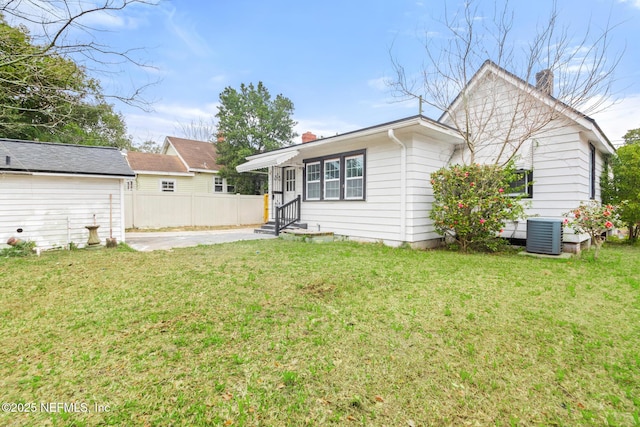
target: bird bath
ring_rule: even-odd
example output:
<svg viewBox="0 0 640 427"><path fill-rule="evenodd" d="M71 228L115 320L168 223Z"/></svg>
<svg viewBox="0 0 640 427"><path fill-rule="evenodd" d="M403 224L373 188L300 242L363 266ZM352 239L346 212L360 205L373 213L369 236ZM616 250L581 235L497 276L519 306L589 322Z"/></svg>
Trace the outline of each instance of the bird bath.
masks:
<svg viewBox="0 0 640 427"><path fill-rule="evenodd" d="M88 246L99 245L101 242L97 232L97 229L101 226L99 225L89 225L85 226L89 231L89 237L87 243Z"/></svg>

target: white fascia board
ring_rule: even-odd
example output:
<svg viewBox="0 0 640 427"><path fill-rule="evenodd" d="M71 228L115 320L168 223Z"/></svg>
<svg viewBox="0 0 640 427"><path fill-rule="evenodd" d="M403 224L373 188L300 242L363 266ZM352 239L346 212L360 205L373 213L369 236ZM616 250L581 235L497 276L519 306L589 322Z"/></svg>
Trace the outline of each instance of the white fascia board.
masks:
<svg viewBox="0 0 640 427"><path fill-rule="evenodd" d="M137 174L135 175L158 175L175 176L179 176L192 177L196 175L194 173L184 172L174 172L152 171L145 171L147 170L141 171L135 170L133 171Z"/></svg>

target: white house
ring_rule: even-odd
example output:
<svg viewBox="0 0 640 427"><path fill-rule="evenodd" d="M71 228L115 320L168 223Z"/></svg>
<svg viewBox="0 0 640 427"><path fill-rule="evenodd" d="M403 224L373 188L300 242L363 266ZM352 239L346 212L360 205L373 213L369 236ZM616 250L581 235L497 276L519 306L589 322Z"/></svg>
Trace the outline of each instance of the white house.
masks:
<svg viewBox="0 0 640 427"><path fill-rule="evenodd" d="M428 214L433 198L429 175L441 167L470 161L470 152L459 131L463 115L485 125L477 128L471 122L469 129L483 129L476 137L479 142L473 162L500 163L513 155L523 181L530 184L527 188L530 204L527 215L558 219L581 202L600 198L599 180L605 155L616 151L594 120L568 107L555 99L545 87L535 87L487 61L474 76L438 122L419 115L332 137L295 145L250 157L236 169L241 172L268 167L270 178L271 218L277 208L300 196L300 222L308 224L308 228L330 231L356 240L381 241L391 245L409 244L415 247L431 247L440 243L441 236L436 233ZM501 133L512 121L523 135L501 151ZM526 221L508 225L504 237L526 239ZM588 238L564 231L565 250L578 250L578 244ZM540 118L540 114L553 114L548 119ZM549 76L542 80L548 86ZM544 123L536 129L534 123Z"/></svg>
<svg viewBox="0 0 640 427"><path fill-rule="evenodd" d="M121 242L125 241L124 216L124 181L135 177L122 154L116 148L48 143L0 139L0 247L6 247L5 242L11 237L34 242L37 247L44 249L67 247L72 243L80 247L88 242L89 231L86 226L99 225L98 236L102 243L111 236Z"/></svg>

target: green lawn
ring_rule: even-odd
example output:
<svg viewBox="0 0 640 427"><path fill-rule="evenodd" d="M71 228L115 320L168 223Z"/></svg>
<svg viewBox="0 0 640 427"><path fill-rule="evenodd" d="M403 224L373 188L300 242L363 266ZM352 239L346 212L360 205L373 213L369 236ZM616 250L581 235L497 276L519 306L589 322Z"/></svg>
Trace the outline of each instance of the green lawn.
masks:
<svg viewBox="0 0 640 427"><path fill-rule="evenodd" d="M266 240L148 253L115 250L50 252L38 257L0 259L0 401L14 403L0 412L0 425L319 425L421 426L426 425L622 425L640 425L640 248L620 245L605 247L596 263L590 255L567 260L542 259L513 255L465 255L440 251L420 251L348 243L314 244L276 240Z"/></svg>

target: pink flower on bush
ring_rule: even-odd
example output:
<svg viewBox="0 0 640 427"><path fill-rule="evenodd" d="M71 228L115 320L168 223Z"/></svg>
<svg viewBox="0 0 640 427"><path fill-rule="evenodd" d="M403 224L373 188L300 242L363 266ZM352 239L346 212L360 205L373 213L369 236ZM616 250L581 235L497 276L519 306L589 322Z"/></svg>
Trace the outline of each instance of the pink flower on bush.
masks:
<svg viewBox="0 0 640 427"><path fill-rule="evenodd" d="M613 223L609 221L608 220L605 224L605 226L608 230L609 229L613 227Z"/></svg>
<svg viewBox="0 0 640 427"><path fill-rule="evenodd" d="M567 219L566 217L563 221L563 224L566 225L569 223L568 217Z"/></svg>
<svg viewBox="0 0 640 427"><path fill-rule="evenodd" d="M476 186L475 185L475 182L471 182L470 185L472 187Z"/></svg>
<svg viewBox="0 0 640 427"><path fill-rule="evenodd" d="M481 218L479 222L481 223L479 224L483 224L487 221L483 218Z"/></svg>
<svg viewBox="0 0 640 427"><path fill-rule="evenodd" d="M464 208L464 204L463 203L459 203L458 206L460 208Z"/></svg>
<svg viewBox="0 0 640 427"><path fill-rule="evenodd" d="M606 209L603 213L603 216L608 217L611 215L611 212L607 210Z"/></svg>
<svg viewBox="0 0 640 427"><path fill-rule="evenodd" d="M503 193L504 191L503 187L502 189L501 187L498 191L499 193Z"/></svg>

